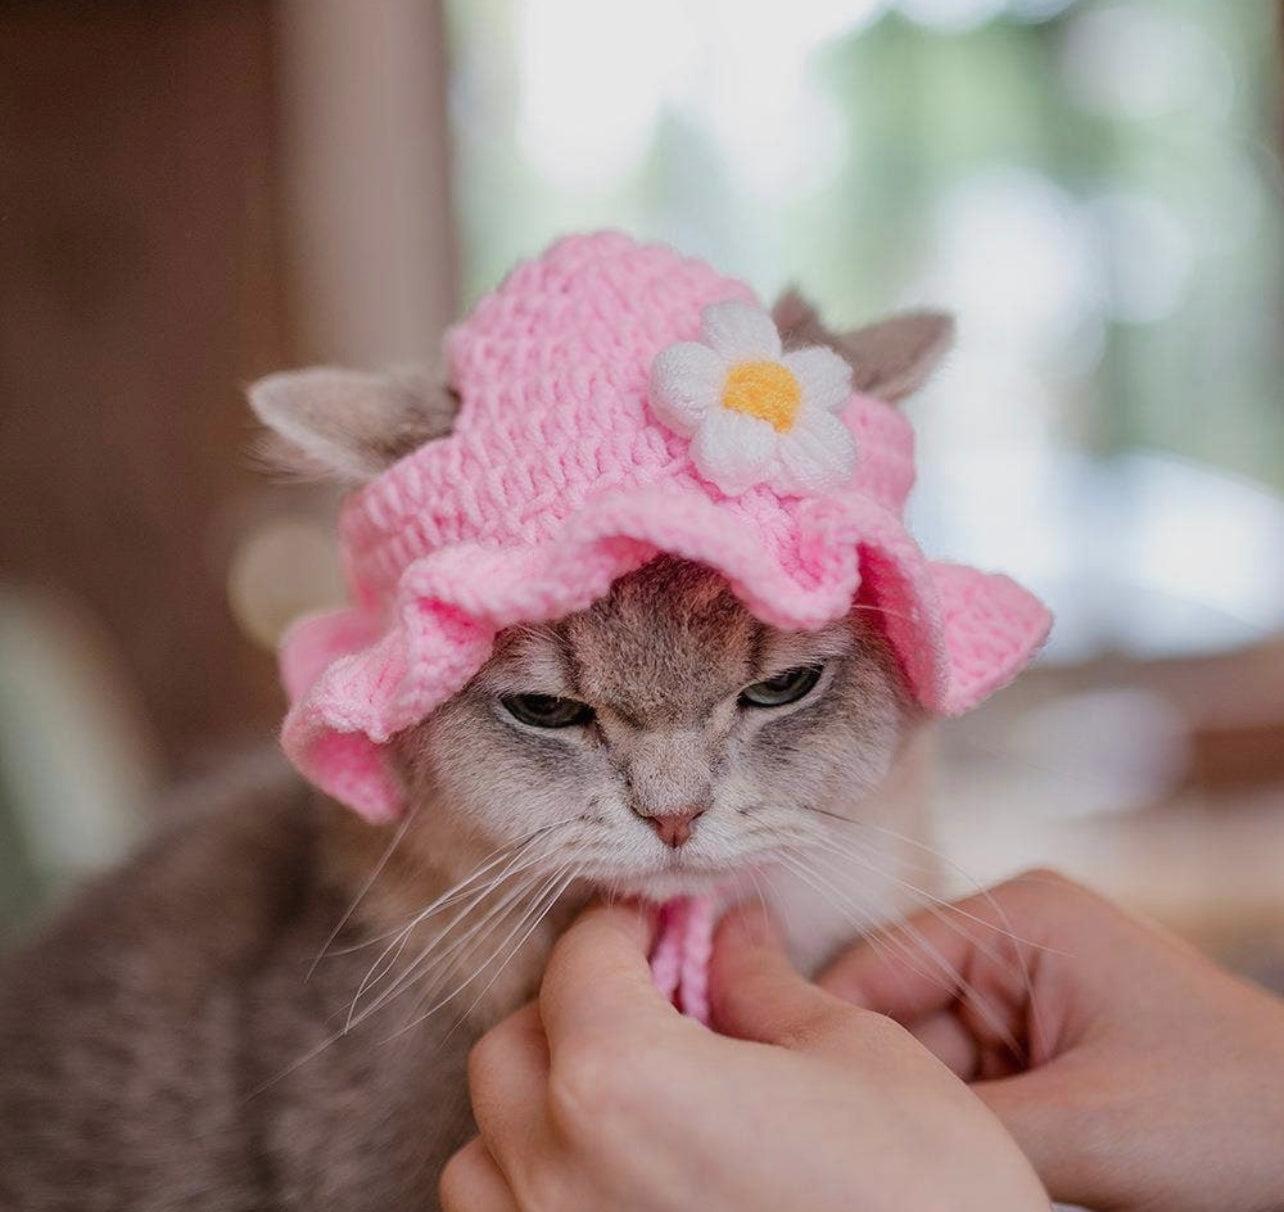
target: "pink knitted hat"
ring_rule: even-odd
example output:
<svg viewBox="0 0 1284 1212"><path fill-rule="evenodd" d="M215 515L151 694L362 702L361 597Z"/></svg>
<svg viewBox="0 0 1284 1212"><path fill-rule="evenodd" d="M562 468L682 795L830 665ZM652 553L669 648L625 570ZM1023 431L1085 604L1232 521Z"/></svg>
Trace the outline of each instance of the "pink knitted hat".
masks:
<svg viewBox="0 0 1284 1212"><path fill-rule="evenodd" d="M1050 617L1038 601L1007 577L926 559L902 523L903 508L914 477L912 431L894 407L850 390L850 367L826 347L783 353L775 325L747 287L669 249L611 233L569 237L515 271L445 338L450 383L462 401L452 435L422 445L348 498L339 532L352 603L348 609L300 620L287 634L280 655L291 706L282 731L285 751L307 778L373 821L391 820L402 808L402 791L384 756L388 741L458 691L488 658L498 631L518 623L552 620L580 610L607 593L613 581L664 552L718 569L757 618L783 629L814 629L847 613L857 595L877 606L914 694L927 710L945 715L967 711L1016 674L1045 638Z"/></svg>

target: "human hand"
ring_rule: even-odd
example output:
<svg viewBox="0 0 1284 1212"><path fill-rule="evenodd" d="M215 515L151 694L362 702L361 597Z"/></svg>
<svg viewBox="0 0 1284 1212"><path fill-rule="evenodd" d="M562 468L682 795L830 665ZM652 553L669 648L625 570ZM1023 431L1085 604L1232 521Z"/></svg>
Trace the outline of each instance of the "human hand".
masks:
<svg viewBox="0 0 1284 1212"><path fill-rule="evenodd" d="M485 1035L470 1058L470 1087L480 1136L457 1154L442 1173L441 1194L445 1212L692 1212L781 1212L786 1209L853 1212L1031 1212L1049 1205L1018 1147L964 1084L890 1019L852 1007L803 980L789 965L771 924L753 910L736 913L719 931L710 978L714 1023L735 1038L722 1037L679 1015L653 988L646 960L652 925L643 911L618 906L590 908L554 949L538 999Z"/></svg>
<svg viewBox="0 0 1284 1212"><path fill-rule="evenodd" d="M845 953L821 979L822 986L848 1001L893 1016L969 1082L1019 1142L1054 1198L1108 1212L1267 1212L1284 1208L1284 1003L1228 974L1182 942L1136 920L1098 896L1054 873L1033 872L945 910L935 909ZM964 983L941 975L947 965Z"/></svg>

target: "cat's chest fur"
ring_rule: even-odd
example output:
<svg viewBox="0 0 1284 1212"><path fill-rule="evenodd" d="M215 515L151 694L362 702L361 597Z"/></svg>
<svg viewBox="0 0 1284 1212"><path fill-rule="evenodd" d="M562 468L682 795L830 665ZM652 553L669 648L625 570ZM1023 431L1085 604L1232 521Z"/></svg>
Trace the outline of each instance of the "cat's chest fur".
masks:
<svg viewBox="0 0 1284 1212"><path fill-rule="evenodd" d="M447 1157L472 1134L465 1079L467 1051L486 1026L532 993L568 903L518 952L501 981L478 981L438 1012L414 980L398 983L436 927L428 921L398 950L396 899L375 893L335 931L359 891L364 862L336 872L332 815L298 787L205 813L165 833L136 860L81 900L0 970L0 1207L20 1209L256 1209L267 1207L394 1211L435 1207L437 1176ZM902 912L905 857L921 834L923 756L911 745L867 810L899 838L882 845L882 867L852 868L845 883L830 869L823 883L782 875L765 885L801 966L813 971L855 928ZM469 977L476 958L461 952L453 972L439 974L450 988ZM362 1013L386 992L393 995L375 1013Z"/></svg>
<svg viewBox="0 0 1284 1212"><path fill-rule="evenodd" d="M317 879L315 815L305 792L270 803L247 803L216 812L171 831L0 967L0 1208L28 1210L337 1208L386 1212L435 1207L437 1176L445 1160L471 1133L464 1078L467 1051L480 1029L443 1016L401 1033L387 1015L341 1033L350 998L371 965L360 930L342 931L327 958L308 973L345 907L344 895Z"/></svg>

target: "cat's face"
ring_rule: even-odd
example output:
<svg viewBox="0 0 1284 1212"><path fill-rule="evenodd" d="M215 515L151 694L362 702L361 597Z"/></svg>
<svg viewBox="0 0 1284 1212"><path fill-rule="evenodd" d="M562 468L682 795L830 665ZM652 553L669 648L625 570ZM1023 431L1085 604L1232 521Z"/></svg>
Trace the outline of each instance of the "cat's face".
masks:
<svg viewBox="0 0 1284 1212"><path fill-rule="evenodd" d="M878 632L878 615L857 611L815 633L783 633L754 620L719 576L690 563L663 557L617 583L609 596L588 610L554 624L505 632L491 660L460 693L397 742L412 799L442 826L461 831L495 851L535 835L548 870L569 869L596 886L657 899L698 891L771 864L780 853L824 844L836 815L846 817L887 774L912 717L893 658Z"/></svg>

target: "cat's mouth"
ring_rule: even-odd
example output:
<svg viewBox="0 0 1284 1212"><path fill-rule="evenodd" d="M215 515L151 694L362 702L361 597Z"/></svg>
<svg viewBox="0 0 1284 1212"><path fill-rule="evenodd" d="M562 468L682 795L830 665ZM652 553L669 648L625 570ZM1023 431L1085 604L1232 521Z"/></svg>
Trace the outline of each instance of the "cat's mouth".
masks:
<svg viewBox="0 0 1284 1212"><path fill-rule="evenodd" d="M730 867L723 865L715 867L674 857L675 859L650 871L631 873L626 876L597 881L602 890L639 898L659 904L679 898L706 896L724 891L743 883L748 887L752 878L750 870L744 866Z"/></svg>

